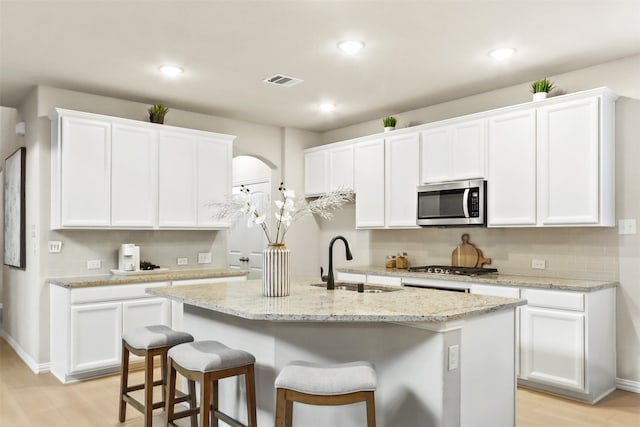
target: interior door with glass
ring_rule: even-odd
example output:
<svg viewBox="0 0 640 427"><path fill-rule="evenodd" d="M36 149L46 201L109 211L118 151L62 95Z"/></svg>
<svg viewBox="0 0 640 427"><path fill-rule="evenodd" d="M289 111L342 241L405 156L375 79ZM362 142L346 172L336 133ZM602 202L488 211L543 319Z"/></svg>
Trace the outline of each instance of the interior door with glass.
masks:
<svg viewBox="0 0 640 427"><path fill-rule="evenodd" d="M262 252L268 243L263 229L259 226L255 224L248 226L248 216L241 216L230 230L228 237L228 269L247 271L249 280L262 278ZM244 184L249 189L252 202L257 208L259 213L266 213L268 219L270 214L270 182L258 182L260 183ZM232 187L232 193L234 196L240 194L240 185Z"/></svg>

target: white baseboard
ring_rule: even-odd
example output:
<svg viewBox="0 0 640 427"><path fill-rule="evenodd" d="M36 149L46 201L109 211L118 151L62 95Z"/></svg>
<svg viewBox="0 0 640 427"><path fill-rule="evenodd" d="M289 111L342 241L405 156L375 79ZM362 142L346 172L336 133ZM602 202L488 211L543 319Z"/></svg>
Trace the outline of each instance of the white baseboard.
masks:
<svg viewBox="0 0 640 427"><path fill-rule="evenodd" d="M50 368L49 363L44 363L38 364L14 339L3 330L0 330L0 335L12 348L28 367L36 374L47 372L49 372Z"/></svg>
<svg viewBox="0 0 640 427"><path fill-rule="evenodd" d="M636 393L640 393L640 382L636 381L628 380L626 379L616 378L616 388L622 390Z"/></svg>

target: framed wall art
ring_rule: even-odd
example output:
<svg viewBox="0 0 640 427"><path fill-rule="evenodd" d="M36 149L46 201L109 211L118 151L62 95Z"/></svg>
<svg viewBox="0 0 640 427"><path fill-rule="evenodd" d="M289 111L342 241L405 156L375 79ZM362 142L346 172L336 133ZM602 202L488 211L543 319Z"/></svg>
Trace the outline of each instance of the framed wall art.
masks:
<svg viewBox="0 0 640 427"><path fill-rule="evenodd" d="M4 177L4 236L5 240L4 249L4 264L13 267L22 268L26 268L26 235L25 212L25 178L26 156L26 148L22 147L5 160Z"/></svg>

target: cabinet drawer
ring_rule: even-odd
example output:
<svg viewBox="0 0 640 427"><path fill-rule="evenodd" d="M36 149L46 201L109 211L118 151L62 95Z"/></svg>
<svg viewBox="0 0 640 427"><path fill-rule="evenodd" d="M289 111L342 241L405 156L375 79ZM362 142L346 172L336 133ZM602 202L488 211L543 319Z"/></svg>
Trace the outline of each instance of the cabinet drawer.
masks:
<svg viewBox="0 0 640 427"><path fill-rule="evenodd" d="M523 298L527 299L529 306L533 306L577 311L584 311L584 293L561 291L533 289L523 289Z"/></svg>
<svg viewBox="0 0 640 427"><path fill-rule="evenodd" d="M343 281L362 282L362 283L366 282L366 274L351 273L337 272L336 275L337 280Z"/></svg>
<svg viewBox="0 0 640 427"><path fill-rule="evenodd" d="M402 282L401 281L401 277L394 276L372 275L367 275L367 283L397 286L401 286Z"/></svg>
<svg viewBox="0 0 640 427"><path fill-rule="evenodd" d="M504 297L511 298L520 298L520 290L521 289L507 286L497 286L477 284L472 284L471 289L471 293L476 294L492 296Z"/></svg>
<svg viewBox="0 0 640 427"><path fill-rule="evenodd" d="M74 304L107 301L121 300L139 298L152 297L152 295L146 294L145 289L152 287L161 287L168 286L170 282L153 282L149 283L125 285L101 286L71 289L70 303Z"/></svg>

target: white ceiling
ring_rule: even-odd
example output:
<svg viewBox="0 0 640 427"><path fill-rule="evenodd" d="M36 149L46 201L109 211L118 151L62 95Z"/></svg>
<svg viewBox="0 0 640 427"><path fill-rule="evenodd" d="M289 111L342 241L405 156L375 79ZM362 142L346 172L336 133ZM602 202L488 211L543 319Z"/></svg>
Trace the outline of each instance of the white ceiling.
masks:
<svg viewBox="0 0 640 427"><path fill-rule="evenodd" d="M40 84L148 103L163 103L173 108L269 124L322 131L533 80L640 53L640 0L387 0L367 1L345 0L234 1L144 0L115 1L85 0L0 0L0 105L16 107L31 88ZM290 88L267 85L261 81L277 72L303 79L304 83ZM350 57L337 50L336 45L341 39L362 39L367 45L358 55ZM517 47L517 54L506 62L496 62L486 55L490 49L505 46ZM158 66L165 63L177 63L186 70L180 78L171 80L159 74ZM338 108L330 114L318 112L319 102L333 101Z"/></svg>

